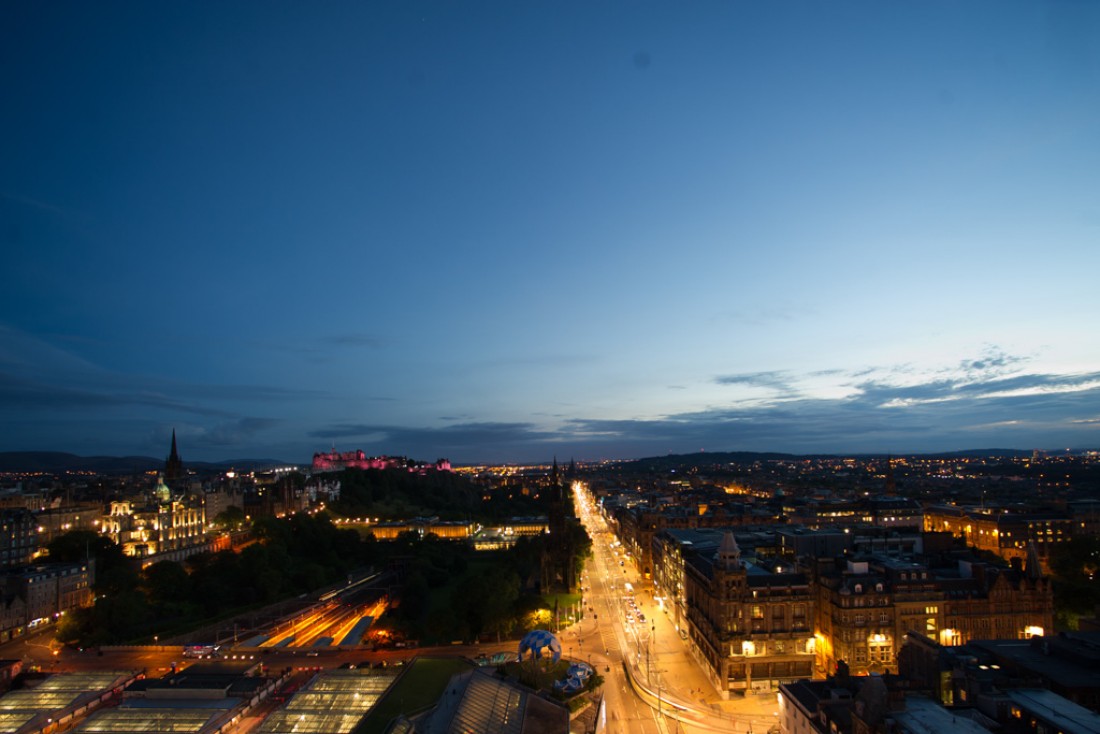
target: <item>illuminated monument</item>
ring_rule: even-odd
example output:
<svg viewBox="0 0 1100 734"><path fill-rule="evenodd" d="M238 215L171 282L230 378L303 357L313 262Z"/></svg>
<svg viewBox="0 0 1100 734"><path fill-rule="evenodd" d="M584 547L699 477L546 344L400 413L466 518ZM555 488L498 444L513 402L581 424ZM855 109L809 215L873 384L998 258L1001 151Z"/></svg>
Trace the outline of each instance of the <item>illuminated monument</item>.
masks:
<svg viewBox="0 0 1100 734"><path fill-rule="evenodd" d="M319 452L314 454L312 462L312 469L314 473L341 471L349 468L368 469L406 469L413 472L440 471L451 471L450 461L446 459L439 459L433 464L429 464L418 462L402 457L391 457L385 456L371 457L366 455L362 450L342 452L333 451L329 452Z"/></svg>
<svg viewBox="0 0 1100 734"><path fill-rule="evenodd" d="M577 571L575 559L574 532L575 518L571 524L567 511L567 496L555 457L544 499L548 520L548 534L543 548L541 560L541 585L544 591L556 588L571 592L577 587Z"/></svg>

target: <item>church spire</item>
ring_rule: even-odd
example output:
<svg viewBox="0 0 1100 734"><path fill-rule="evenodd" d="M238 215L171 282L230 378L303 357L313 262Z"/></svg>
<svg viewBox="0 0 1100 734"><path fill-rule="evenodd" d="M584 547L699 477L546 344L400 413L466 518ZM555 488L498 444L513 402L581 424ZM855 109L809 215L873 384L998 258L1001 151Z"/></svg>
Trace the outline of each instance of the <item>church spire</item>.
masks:
<svg viewBox="0 0 1100 734"><path fill-rule="evenodd" d="M178 452L176 434L173 428L170 454L165 463L164 478L167 483L171 483L182 479L184 475L184 469L183 464Z"/></svg>

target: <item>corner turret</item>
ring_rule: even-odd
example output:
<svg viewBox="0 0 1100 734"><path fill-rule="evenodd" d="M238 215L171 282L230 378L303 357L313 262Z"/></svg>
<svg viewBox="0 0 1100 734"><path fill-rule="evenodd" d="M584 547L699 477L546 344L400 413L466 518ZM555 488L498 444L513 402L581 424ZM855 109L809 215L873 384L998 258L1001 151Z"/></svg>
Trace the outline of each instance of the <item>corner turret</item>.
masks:
<svg viewBox="0 0 1100 734"><path fill-rule="evenodd" d="M732 531L727 531L714 557L716 562L723 570L728 571L736 570L741 568L740 555L740 550Z"/></svg>

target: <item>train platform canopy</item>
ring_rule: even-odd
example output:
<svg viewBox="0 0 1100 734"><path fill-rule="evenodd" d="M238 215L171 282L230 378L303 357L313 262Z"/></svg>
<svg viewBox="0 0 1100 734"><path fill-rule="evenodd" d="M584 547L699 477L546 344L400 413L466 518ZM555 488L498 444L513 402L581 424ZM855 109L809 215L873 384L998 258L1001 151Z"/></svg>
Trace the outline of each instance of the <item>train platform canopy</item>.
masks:
<svg viewBox="0 0 1100 734"><path fill-rule="evenodd" d="M104 692L123 684L136 674L131 671L88 671L84 672L61 673L50 676L32 689L38 691L69 691L92 692Z"/></svg>
<svg viewBox="0 0 1100 734"><path fill-rule="evenodd" d="M134 678L135 673L131 671L96 671L98 672L54 674L33 687L9 691L0 697L0 734L10 734L25 728L35 719L60 721L83 710L113 689L121 687Z"/></svg>
<svg viewBox="0 0 1100 734"><path fill-rule="evenodd" d="M297 692L284 707L268 716L259 729L262 734L344 734L351 731L364 718L393 683L396 674L390 671L364 668L353 670L336 670L323 673L313 680L309 686Z"/></svg>
<svg viewBox="0 0 1100 734"><path fill-rule="evenodd" d="M229 665L197 665L161 678L138 681L126 690L122 706L94 713L74 731L80 734L200 734L211 731L219 731L241 715L243 701L253 696L265 685L271 684L269 679L245 676L246 667Z"/></svg>
<svg viewBox="0 0 1100 734"><path fill-rule="evenodd" d="M222 715L223 711L216 709L190 708L141 708L119 707L98 712L74 730L81 734L198 734L215 718Z"/></svg>
<svg viewBox="0 0 1100 734"><path fill-rule="evenodd" d="M39 714L39 712L33 711L6 711L0 713L0 734L14 734L20 730Z"/></svg>

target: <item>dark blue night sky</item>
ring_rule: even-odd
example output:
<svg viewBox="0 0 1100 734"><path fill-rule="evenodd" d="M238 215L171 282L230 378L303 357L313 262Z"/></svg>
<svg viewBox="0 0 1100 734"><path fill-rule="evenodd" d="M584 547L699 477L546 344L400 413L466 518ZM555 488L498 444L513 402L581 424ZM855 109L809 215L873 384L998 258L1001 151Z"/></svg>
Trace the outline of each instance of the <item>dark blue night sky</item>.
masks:
<svg viewBox="0 0 1100 734"><path fill-rule="evenodd" d="M0 7L0 232L5 276L0 295L0 450L52 449L84 454L164 454L174 427L186 460L270 456L298 462L329 446L460 462L637 456L699 450L856 451L908 452L984 447L1045 448L1100 445L1100 287L1100 4L1088 2L780 2L3 3Z"/></svg>

